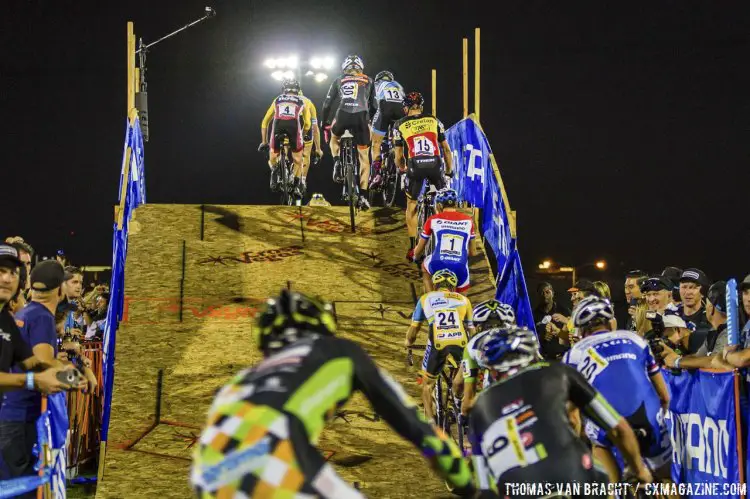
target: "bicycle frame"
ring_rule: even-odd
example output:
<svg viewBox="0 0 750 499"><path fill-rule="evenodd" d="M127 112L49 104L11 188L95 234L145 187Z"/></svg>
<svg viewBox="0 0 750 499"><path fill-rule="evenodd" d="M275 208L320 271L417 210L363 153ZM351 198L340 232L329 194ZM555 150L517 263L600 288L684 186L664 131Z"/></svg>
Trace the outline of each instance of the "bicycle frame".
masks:
<svg viewBox="0 0 750 499"><path fill-rule="evenodd" d="M347 128L341 138L340 145L340 153L345 181L344 192L348 199L350 211L351 229L352 233L356 231L355 224L356 199L359 191L358 186L358 182L359 176L357 175L359 162L353 135L352 135ZM358 181L355 185L355 179Z"/></svg>

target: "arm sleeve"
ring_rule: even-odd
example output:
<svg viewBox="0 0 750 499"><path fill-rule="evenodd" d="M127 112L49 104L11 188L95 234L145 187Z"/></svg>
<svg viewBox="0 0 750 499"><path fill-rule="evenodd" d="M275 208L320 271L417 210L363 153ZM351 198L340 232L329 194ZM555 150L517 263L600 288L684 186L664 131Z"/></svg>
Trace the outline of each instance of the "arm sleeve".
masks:
<svg viewBox="0 0 750 499"><path fill-rule="evenodd" d="M398 122L394 125L393 130L393 141L394 147L403 147L403 142L402 135L400 129L400 122Z"/></svg>
<svg viewBox="0 0 750 499"><path fill-rule="evenodd" d="M267 128L274 116L275 112L275 100L270 106L267 111L263 119L261 124L261 128Z"/></svg>
<svg viewBox="0 0 750 499"><path fill-rule="evenodd" d="M420 232L420 237L424 239L428 239L432 236L432 232L431 223L433 217L431 215L426 221L421 233Z"/></svg>
<svg viewBox="0 0 750 499"><path fill-rule="evenodd" d="M13 363L19 363L33 356L33 353L30 346L24 340L19 331L16 327L12 327L10 331L13 353Z"/></svg>
<svg viewBox="0 0 750 499"><path fill-rule="evenodd" d="M308 105L304 105L303 108L302 116L303 120L303 129L305 132L311 129L312 124L311 121L311 113L310 108Z"/></svg>
<svg viewBox="0 0 750 499"><path fill-rule="evenodd" d="M438 142L442 142L446 140L445 136L445 132L444 125L436 117L438 132Z"/></svg>
<svg viewBox="0 0 750 499"><path fill-rule="evenodd" d="M478 373L478 365L471 355L469 345L464 350L462 359L463 369L463 379L466 381L475 381L477 377Z"/></svg>
<svg viewBox="0 0 750 499"><path fill-rule="evenodd" d="M417 302L414 311L412 315L412 323L424 323L427 319L424 313L423 307L422 306L422 302L421 297Z"/></svg>
<svg viewBox="0 0 750 499"><path fill-rule="evenodd" d="M708 356L706 340L705 339L695 354L696 357L704 357Z"/></svg>
<svg viewBox="0 0 750 499"><path fill-rule="evenodd" d="M39 344L48 344L55 348L57 342L55 322L52 316L45 315L43 316L39 316L29 323L28 335L29 339L29 347L33 349L33 347Z"/></svg>
<svg viewBox="0 0 750 499"><path fill-rule="evenodd" d="M373 81L370 79L368 83L369 95L369 117L372 118L377 110L378 106L375 89Z"/></svg>
<svg viewBox="0 0 750 499"><path fill-rule="evenodd" d="M314 104L308 99L307 105L309 106L311 121L311 125L315 126L316 125L318 124L317 115L317 110Z"/></svg>
<svg viewBox="0 0 750 499"><path fill-rule="evenodd" d="M472 477L467 464L457 447L449 437L438 435L433 427L423 417L415 402L410 399L401 386L385 370L379 369L366 353L357 344L349 343L351 357L355 366L356 388L362 391L371 404L374 410L378 414L400 435L420 450L425 457L434 458L437 470L441 475L460 487L471 487Z"/></svg>
<svg viewBox="0 0 750 499"><path fill-rule="evenodd" d="M720 332L717 338L713 349L711 354L720 353L723 351L724 347L728 345L728 336L727 329Z"/></svg>
<svg viewBox="0 0 750 499"><path fill-rule="evenodd" d="M475 229L474 221L472 219L470 226L470 239L475 239L476 236Z"/></svg>
<svg viewBox="0 0 750 499"><path fill-rule="evenodd" d="M323 106L321 112L321 123L328 123L328 119L330 111L330 107L337 97L338 95L338 91L339 79L337 78L331 85L324 101Z"/></svg>
<svg viewBox="0 0 750 499"><path fill-rule="evenodd" d="M589 384L578 371L566 365L560 364L560 367L564 370L568 381L569 395L569 400L580 409L602 429L607 432L617 425L622 417L611 406L598 391Z"/></svg>
<svg viewBox="0 0 750 499"><path fill-rule="evenodd" d="M645 365L646 370L650 377L660 372L660 368L653 355L650 347L647 343L644 349Z"/></svg>

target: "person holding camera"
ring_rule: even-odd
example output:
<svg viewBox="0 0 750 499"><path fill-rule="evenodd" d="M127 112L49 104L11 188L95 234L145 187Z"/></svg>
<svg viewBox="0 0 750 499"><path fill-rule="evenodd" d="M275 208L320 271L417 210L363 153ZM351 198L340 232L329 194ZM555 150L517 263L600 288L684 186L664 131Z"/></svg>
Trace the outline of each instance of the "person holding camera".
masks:
<svg viewBox="0 0 750 499"><path fill-rule="evenodd" d="M695 354L689 355L681 355L668 346L664 345L663 359L665 366L673 368L722 368L733 369L732 365L723 359L723 352L728 343L726 303L726 281L717 281L708 289L704 315L713 328L707 334L705 340Z"/></svg>
<svg viewBox="0 0 750 499"><path fill-rule="evenodd" d="M561 344L557 334L558 334L561 328L565 326L566 321L560 319L570 317L570 311L558 303L554 298L554 290L549 282L543 282L538 286L537 290L539 294L540 302L533 312L534 319L537 331L541 334L540 339L540 346L541 352L545 359L554 359L560 357L568 348Z"/></svg>

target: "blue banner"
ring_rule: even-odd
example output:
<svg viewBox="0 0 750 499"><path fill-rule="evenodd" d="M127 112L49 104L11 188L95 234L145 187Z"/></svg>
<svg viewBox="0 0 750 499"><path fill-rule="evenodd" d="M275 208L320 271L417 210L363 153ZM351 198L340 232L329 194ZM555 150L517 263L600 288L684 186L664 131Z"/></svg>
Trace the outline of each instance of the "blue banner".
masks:
<svg viewBox="0 0 750 499"><path fill-rule="evenodd" d="M451 185L458 192L459 200L481 209L480 229L483 236L492 250L497 266L497 290L496 299L515 307L518 325L536 330L516 241L512 237L506 208L502 195L499 180L492 165L490 145L480 125L471 117L462 120L446 131L446 139L451 149L454 160L454 178Z"/></svg>
<svg viewBox="0 0 750 499"><path fill-rule="evenodd" d="M666 417L670 431L673 449L672 460L672 479L679 484L691 484L694 488L690 497L699 498L716 497L713 493L701 493L702 484L717 484L715 490L707 486L706 490L718 491L722 497L740 497L740 454L736 429L738 415L735 406L735 383L740 381L734 372L693 372L683 371L677 375L664 371L671 393L670 410Z"/></svg>
<svg viewBox="0 0 750 499"><path fill-rule="evenodd" d="M120 194L122 190L122 182L127 181L124 203L122 199L123 223L121 229L114 223L112 271L110 286L110 299L108 307L103 339L104 360L103 365L103 393L104 397L101 432L101 440L107 442L114 380L115 347L117 329L122 318L124 303L124 280L129 224L134 209L146 202L144 167L144 147L139 121L136 117L132 126L128 123L124 148L124 157L120 183ZM125 179L126 164L130 161L129 176Z"/></svg>

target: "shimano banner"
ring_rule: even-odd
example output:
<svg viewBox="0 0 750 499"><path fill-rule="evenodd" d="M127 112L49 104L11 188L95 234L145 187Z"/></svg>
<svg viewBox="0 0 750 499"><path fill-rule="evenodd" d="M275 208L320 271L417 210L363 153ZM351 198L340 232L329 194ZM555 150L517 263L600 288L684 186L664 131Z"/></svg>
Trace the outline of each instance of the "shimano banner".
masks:
<svg viewBox="0 0 750 499"><path fill-rule="evenodd" d="M737 430L741 416L738 412L739 402L735 396L735 384L739 382L739 377L733 372L684 371L676 375L663 371L671 392L670 410L667 417L673 447L672 478L676 483L691 487L690 498L714 497L717 490L722 497L741 497L743 490L740 471L742 450Z"/></svg>
<svg viewBox="0 0 750 499"><path fill-rule="evenodd" d="M514 307L519 325L535 329L532 312L519 255L516 246L516 241L512 239L510 226L499 182L492 164L492 153L487 139L479 124L471 117L460 121L446 131L446 139L450 146L454 161L454 178L451 185L458 193L459 199L481 210L480 230L483 236L491 248L497 263L497 299Z"/></svg>

